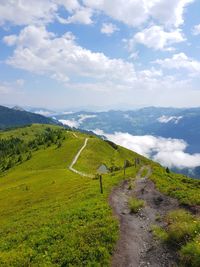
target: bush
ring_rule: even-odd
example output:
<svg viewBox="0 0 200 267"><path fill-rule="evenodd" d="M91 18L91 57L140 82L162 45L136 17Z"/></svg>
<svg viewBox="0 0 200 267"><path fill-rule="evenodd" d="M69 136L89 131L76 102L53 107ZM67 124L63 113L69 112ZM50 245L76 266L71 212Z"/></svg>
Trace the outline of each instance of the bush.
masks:
<svg viewBox="0 0 200 267"><path fill-rule="evenodd" d="M188 243L184 246L182 248L180 252L180 256L181 258L182 264L186 266L199 267L200 265L200 235L193 241Z"/></svg>
<svg viewBox="0 0 200 267"><path fill-rule="evenodd" d="M145 202L142 200L138 199L134 197L132 198L130 198L128 202L128 203L131 213L136 213L143 207Z"/></svg>
<svg viewBox="0 0 200 267"><path fill-rule="evenodd" d="M166 231L162 228L156 225L153 225L152 228L153 234L155 238L162 241L162 242L166 242L168 238L168 235Z"/></svg>
<svg viewBox="0 0 200 267"><path fill-rule="evenodd" d="M166 216L166 220L168 223L167 231L168 233L168 240L169 242L179 246L183 245L188 241L189 241L193 238L199 233L200 233L200 220L188 212L184 210L177 210L172 212L171 212Z"/></svg>

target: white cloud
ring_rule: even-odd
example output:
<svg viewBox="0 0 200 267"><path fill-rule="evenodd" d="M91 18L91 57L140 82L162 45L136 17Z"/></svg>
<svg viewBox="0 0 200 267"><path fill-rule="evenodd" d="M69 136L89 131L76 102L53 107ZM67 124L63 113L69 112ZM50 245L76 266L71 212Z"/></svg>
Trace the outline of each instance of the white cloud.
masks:
<svg viewBox="0 0 200 267"><path fill-rule="evenodd" d="M40 110L35 110L34 113L42 115L48 117L53 115L53 113L47 110L38 109ZM54 119L56 119L55 117Z"/></svg>
<svg viewBox="0 0 200 267"><path fill-rule="evenodd" d="M1 1L0 6L0 24L4 24L6 22L10 22L16 25L24 25L32 23L41 22L49 22L53 20L55 12L57 11L57 6L54 1L44 0L39 0L29 1L25 0L17 1L7 0L5 1Z"/></svg>
<svg viewBox="0 0 200 267"><path fill-rule="evenodd" d="M78 119L79 124L83 123L84 121L88 119L95 118L98 116L96 115L89 115L85 114L81 114L77 117L79 117L79 121Z"/></svg>
<svg viewBox="0 0 200 267"><path fill-rule="evenodd" d="M200 154L190 154L185 152L186 148L187 148L187 144L184 140L178 139L167 138L151 136L152 135L138 136L134 136L128 133L117 132L113 134L107 134L100 130L93 131L97 134L106 136L110 140L117 144L127 148L140 154L144 156L149 157L165 166L171 167L176 167L181 169L184 168L192 168L200 166Z"/></svg>
<svg viewBox="0 0 200 267"><path fill-rule="evenodd" d="M102 53L93 52L78 45L73 34L67 33L59 37L52 33L47 31L44 26L38 27L31 25L22 29L19 35L13 35L4 37L4 42L14 46L14 50L13 55L8 58L6 62L11 66L37 74L50 76L52 78L62 82L69 88L78 88L82 90L88 90L109 91L126 90L132 91L143 88L143 89L147 88L154 89L162 87L168 88L172 86L172 84L177 87L177 82L175 78L171 78L168 76L164 77L161 70L153 68L136 71L133 63L128 62L121 59L112 59L106 56ZM81 78L82 82L78 82Z"/></svg>
<svg viewBox="0 0 200 267"><path fill-rule="evenodd" d="M128 41L128 46L131 51L134 48L136 44L140 44L144 45L149 48L152 48L156 50L167 50L169 51L174 49L170 46L173 44L178 43L185 41L185 39L183 35L181 30L179 29L169 31L165 31L163 27L154 25L141 31L135 34L134 37L129 40Z"/></svg>
<svg viewBox="0 0 200 267"><path fill-rule="evenodd" d="M22 69L39 74L46 74L58 80L62 80L65 82L75 77L90 78L93 80L95 79L99 81L109 81L116 82L120 84L124 84L132 82L135 78L135 72L133 64L126 62L121 59L110 59L102 53L95 53L83 48L77 44L73 35L69 33L67 33L60 37L55 36L53 33L47 31L44 26L39 27L33 26L28 26L23 29L18 36L14 35L4 37L4 42L10 45L15 45L15 49L13 54L7 61L8 64L14 67Z"/></svg>
<svg viewBox="0 0 200 267"><path fill-rule="evenodd" d="M79 122L74 120L75 119L71 120L65 120L63 119L58 121L60 122L64 125L66 125L73 128L78 128L79 126Z"/></svg>
<svg viewBox="0 0 200 267"><path fill-rule="evenodd" d="M151 16L156 19L161 23L165 25L166 26L170 27L175 26L173 27L178 27L184 23L184 19L183 17L186 6L191 3L195 1L193 0L156 0L154 1L149 1L151 6Z"/></svg>
<svg viewBox="0 0 200 267"><path fill-rule="evenodd" d="M167 123L172 122L176 124L180 123L178 122L184 117L180 116L166 116L164 115L160 117L156 120L159 121L161 123Z"/></svg>
<svg viewBox="0 0 200 267"><path fill-rule="evenodd" d="M17 25L26 25L38 23L48 23L57 19L62 23L75 23L75 22L87 24L92 24L92 13L100 11L114 19L122 22L128 25L134 26L138 26L146 22L151 19L156 20L165 25L177 27L184 23L183 15L185 8L189 3L193 2L193 0L142 0L127 1L119 0L84 0L82 1L74 0L22 0L18 1L8 0L4 0L0 2L0 24L4 24L7 22ZM69 18L63 18L59 16L60 8L64 8L70 14Z"/></svg>
<svg viewBox="0 0 200 267"><path fill-rule="evenodd" d="M110 36L115 32L119 30L117 26L111 23L103 23L101 29L101 33L105 34L109 36Z"/></svg>
<svg viewBox="0 0 200 267"><path fill-rule="evenodd" d="M200 35L200 24L196 25L195 25L192 30L193 35Z"/></svg>
<svg viewBox="0 0 200 267"><path fill-rule="evenodd" d="M59 16L57 17L59 22L63 24L78 23L88 25L93 23L92 18L93 13L92 9L88 8L84 8L82 7L78 9L73 13L74 14L65 19L64 18Z"/></svg>
<svg viewBox="0 0 200 267"><path fill-rule="evenodd" d="M8 22L15 25L19 25L40 24L48 23L58 19L63 20L58 14L61 7L65 9L67 12L71 13L74 18L72 22L76 21L85 23L86 20L82 18L87 16L83 13L87 11L80 5L78 0L28 0L30 1L24 0L16 1L10 0L0 1L0 25Z"/></svg>
<svg viewBox="0 0 200 267"><path fill-rule="evenodd" d="M144 1L138 0L131 1L117 0L84 0L83 3L87 6L102 12L116 20L120 21L128 25L133 26L138 26L143 24L150 19L156 19L161 23L165 25L170 27L172 26L177 27L181 25L184 21L183 16L185 8L188 4L193 2L193 0L143 0Z"/></svg>
<svg viewBox="0 0 200 267"><path fill-rule="evenodd" d="M190 58L185 54L184 53L180 53L178 54L174 54L171 58L159 59L154 62L160 65L164 68L173 69L185 69L193 74L198 74L200 71L200 62L194 59Z"/></svg>
<svg viewBox="0 0 200 267"><path fill-rule="evenodd" d="M179 150L177 151L166 152L164 151L159 152L152 158L155 160L162 164L162 165L172 167L176 167L181 169L186 168L194 168L200 166L200 154L192 154L186 153L183 151L179 151Z"/></svg>
<svg viewBox="0 0 200 267"><path fill-rule="evenodd" d="M97 116L95 115L89 115L85 114L82 114L78 115L78 120L73 119L71 120L63 120L65 119L59 120L59 121L65 125L67 125L71 127L78 128L84 121L88 119L94 118Z"/></svg>

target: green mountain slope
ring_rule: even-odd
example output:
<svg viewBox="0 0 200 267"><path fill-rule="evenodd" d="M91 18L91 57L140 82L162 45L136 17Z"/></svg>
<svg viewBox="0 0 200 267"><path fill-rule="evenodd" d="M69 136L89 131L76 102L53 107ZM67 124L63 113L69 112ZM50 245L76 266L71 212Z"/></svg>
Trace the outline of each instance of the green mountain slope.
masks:
<svg viewBox="0 0 200 267"><path fill-rule="evenodd" d="M129 150L111 144L96 137L77 132L65 130L57 126L41 125L32 125L32 126L0 133L0 139L5 141L16 136L24 140L25 146L34 140L41 141L41 137L48 137L47 142L37 143L37 146L30 146L31 157L21 162L17 162L9 169L1 172L0 185L0 266L109 266L112 252L118 238L119 224L113 216L112 211L108 203L108 197L113 187L124 179L123 164L128 159L130 167L126 168L126 179L134 178L142 165L150 165L153 171L152 178L156 183L159 189L178 198L183 204L199 205L200 181L191 180L179 175L168 173L161 166L150 161ZM100 194L99 180L95 178L96 170L101 164L105 164L111 170L113 166L117 170L103 176L103 182L104 194ZM88 144L82 152L73 168L79 171L94 175L94 178L84 177L67 169L83 145L86 137L88 138ZM133 166L136 158L140 158L140 163L137 167ZM26 155L26 151L20 150L21 156ZM7 160L13 155L7 154Z"/></svg>
<svg viewBox="0 0 200 267"><path fill-rule="evenodd" d="M56 124L56 121L50 118L45 117L41 115L17 109L12 109L2 106L0 106L0 129L4 129L14 127L22 126L34 123L49 124Z"/></svg>

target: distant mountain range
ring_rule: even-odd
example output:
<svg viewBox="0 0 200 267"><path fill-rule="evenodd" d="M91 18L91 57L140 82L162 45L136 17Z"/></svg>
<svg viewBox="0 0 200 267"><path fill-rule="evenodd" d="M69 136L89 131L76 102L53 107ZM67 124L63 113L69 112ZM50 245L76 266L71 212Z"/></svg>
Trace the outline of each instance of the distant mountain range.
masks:
<svg viewBox="0 0 200 267"><path fill-rule="evenodd" d="M58 124L60 123L51 118L48 118L44 116L37 114L25 111L21 107L15 106L14 108L10 108L2 106L0 106L0 129L3 129L15 127L22 126L35 123L46 124Z"/></svg>
<svg viewBox="0 0 200 267"><path fill-rule="evenodd" d="M200 108L179 109L177 108L162 108L151 107L130 111L113 111L113 110L105 112L78 112L70 114L58 115L54 117L64 123L73 125L86 130L102 129L105 133L126 132L135 135L148 135L161 136L167 138L171 138L184 139L189 145L188 150L186 151L193 153L200 152Z"/></svg>
<svg viewBox="0 0 200 267"><path fill-rule="evenodd" d="M186 160L190 160L194 161L197 157L199 161L200 147L200 108L187 108L183 109L175 108L165 108L149 107L136 110L126 111L118 111L112 110L105 112L78 112L70 114L64 114L55 116L56 119L69 126L79 128L86 130L94 130L98 129L107 134L122 133L128 133L134 136L151 136L176 139L180 140L181 139L185 141L188 145L186 148L182 149L181 155L178 155L180 160L182 156L187 156L187 159L182 159L182 161ZM180 171L183 173L195 177L200 177L200 164L194 168L185 168ZM191 158L190 155L194 155L199 154L196 158ZM183 151L189 154L182 154ZM138 144L139 146L143 146L143 144ZM164 146L167 146L166 141Z"/></svg>
<svg viewBox="0 0 200 267"><path fill-rule="evenodd" d="M62 123L63 124L73 128L77 128L86 131L102 130L100 132L96 131L97 134L103 134L127 133L133 136L148 136L161 137L174 140L179 139L183 140L188 144L187 148L183 143L175 140L175 144L178 144L178 155L168 153L167 158L171 155L171 161L177 161L173 157L178 157L179 162L183 161L187 162L191 161L192 165L195 160L195 168L185 167L180 170L184 173L194 177L200 177L200 108L189 108L185 109L173 108L161 108L151 107L127 111L113 110L101 112L87 112L89 111L69 112L71 111L57 113L53 111L41 108L29 108L28 112L18 106L11 108L0 106L0 129L2 129L35 123L56 124ZM146 140L139 141L134 139L135 144L140 148L146 147L154 153L165 152L165 149L159 147L160 138L157 137L155 147L148 148L149 144L144 143ZM163 146L167 146L168 144L166 139L162 145ZM185 159L180 160L184 155ZM191 165L190 164L184 164L183 166Z"/></svg>

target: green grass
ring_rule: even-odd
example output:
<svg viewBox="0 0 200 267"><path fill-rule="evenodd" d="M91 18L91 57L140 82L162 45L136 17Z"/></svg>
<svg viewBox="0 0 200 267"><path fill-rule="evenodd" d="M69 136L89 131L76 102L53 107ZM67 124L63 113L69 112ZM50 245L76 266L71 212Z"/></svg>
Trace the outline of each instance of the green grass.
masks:
<svg viewBox="0 0 200 267"><path fill-rule="evenodd" d="M123 170L103 175L103 181L104 195L100 194L99 181L94 179L79 176L67 169L77 152L82 146L87 135L76 132L77 137L70 131L65 131L65 139L59 148L53 144L47 148L40 147L38 151L33 151L31 159L18 165L3 173L0 178L0 266L14 266L18 267L31 266L109 266L112 252L118 238L119 225L113 215L108 203L108 197L113 187L124 179ZM123 167L125 159L133 163L137 156L141 159L141 166L127 168L126 173L126 178L134 178L136 173L142 165L151 165L153 172L151 177L160 191L178 198L184 204L198 204L200 192L199 181L188 179L181 175L167 174L164 168L122 147L114 148L106 142L95 137L90 137L86 148L73 168L89 174L95 174L98 167L103 163L110 167L114 166ZM31 126L0 133L0 138L20 137L28 142L34 139L37 134L41 134L48 125L33 125ZM195 241L198 236L194 235L183 244L182 257L188 261L191 251L198 251ZM132 205L140 208L144 205L138 200L132 199ZM57 126L51 126L47 127L59 128ZM172 223L179 225L176 221Z"/></svg>
<svg viewBox="0 0 200 267"><path fill-rule="evenodd" d="M87 147L85 149L81 155L75 167L76 168L86 173L90 173L95 174L99 166L99 165L104 164L109 168L112 166L116 166L122 168L123 168L124 164L124 160L128 160L133 164L136 157L140 157L141 161L145 162L146 159L136 153L133 152L127 149L123 148L119 146L116 150L110 145L106 142L99 139L93 137L89 139Z"/></svg>
<svg viewBox="0 0 200 267"><path fill-rule="evenodd" d="M184 266L188 266L199 267L200 265L200 235L193 240L194 241L189 242L184 246L181 249L180 254L181 260L184 265Z"/></svg>
<svg viewBox="0 0 200 267"><path fill-rule="evenodd" d="M180 262L181 266L199 267L200 259L200 218L182 209L178 209L180 210L175 210L170 212L165 216L164 221L165 227L161 227L156 225L152 227L153 233L156 238L159 239L178 251L180 258Z"/></svg>
<svg viewBox="0 0 200 267"><path fill-rule="evenodd" d="M162 241L163 242L167 242L168 236L165 230L160 227L157 225L152 225L152 231L155 238Z"/></svg>
<svg viewBox="0 0 200 267"><path fill-rule="evenodd" d="M101 195L99 189L99 181L77 175L67 169L76 153L84 143L85 135L79 133L77 138L70 132L66 132L66 138L60 148L53 145L45 149L40 149L34 152L32 158L20 165L14 167L5 173L0 179L0 266L93 266L109 266L112 252L118 236L118 223L112 214L112 211L108 204L108 196L113 186L118 184L123 177L123 172L121 171L103 176L104 195ZM93 155L95 155L96 150L95 141L100 148L100 141L104 147L104 142L92 137L94 147ZM127 168L127 176L135 177L136 172L136 168ZM35 134L35 126L22 129L24 131L31 131L33 137ZM88 161L88 165L92 166L93 162ZM78 162L77 167L81 168L81 164Z"/></svg>
<svg viewBox="0 0 200 267"><path fill-rule="evenodd" d="M134 197L131 197L128 202L129 210L130 208L131 213L137 213L140 209L144 207L145 202L142 200L138 199Z"/></svg>
<svg viewBox="0 0 200 267"><path fill-rule="evenodd" d="M0 131L0 139L5 138L15 137L20 138L27 142L33 140L37 134L39 134L43 133L46 128L57 129L62 128L62 127L54 125L40 124L33 124L33 125L25 127L18 128L6 131Z"/></svg>
<svg viewBox="0 0 200 267"><path fill-rule="evenodd" d="M181 204L188 205L200 205L200 180L196 180L179 174L171 173L168 174L165 169L158 164L154 163L151 163L152 171L151 179L154 183L155 182L157 189L165 194L178 199Z"/></svg>

